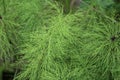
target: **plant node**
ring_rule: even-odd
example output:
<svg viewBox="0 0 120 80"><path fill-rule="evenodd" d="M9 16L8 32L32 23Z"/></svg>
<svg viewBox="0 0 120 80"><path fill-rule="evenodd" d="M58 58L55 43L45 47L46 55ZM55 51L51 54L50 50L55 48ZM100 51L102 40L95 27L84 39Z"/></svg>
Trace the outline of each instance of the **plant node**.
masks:
<svg viewBox="0 0 120 80"><path fill-rule="evenodd" d="M112 36L111 39L111 41L115 41L116 37L114 36Z"/></svg>
<svg viewBox="0 0 120 80"><path fill-rule="evenodd" d="M0 19L2 19L2 16L0 16Z"/></svg>

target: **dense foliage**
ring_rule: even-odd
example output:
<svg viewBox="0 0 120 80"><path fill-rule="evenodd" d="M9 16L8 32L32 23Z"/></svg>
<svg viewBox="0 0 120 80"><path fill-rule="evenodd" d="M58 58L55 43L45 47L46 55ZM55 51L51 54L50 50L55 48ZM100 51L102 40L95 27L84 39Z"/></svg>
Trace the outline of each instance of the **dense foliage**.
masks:
<svg viewBox="0 0 120 80"><path fill-rule="evenodd" d="M0 3L0 76L2 70L15 71L14 80L119 80L120 78L120 42L120 0L82 0L79 6L75 7L70 5L72 0L30 0L32 1L26 0L1 0Z"/></svg>

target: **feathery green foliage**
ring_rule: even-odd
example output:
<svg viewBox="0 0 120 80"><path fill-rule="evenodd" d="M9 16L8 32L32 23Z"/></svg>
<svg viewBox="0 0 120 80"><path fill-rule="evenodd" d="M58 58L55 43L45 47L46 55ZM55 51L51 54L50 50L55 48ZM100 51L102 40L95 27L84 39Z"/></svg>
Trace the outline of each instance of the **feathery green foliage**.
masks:
<svg viewBox="0 0 120 80"><path fill-rule="evenodd" d="M75 31L80 29L76 25L76 28L72 26L70 26L74 24L72 22L74 21L76 17L72 15L64 16L61 12L60 14L58 10L58 15L56 16L52 16L52 18L50 18L50 22L48 24L50 25L41 24L37 26L36 25L36 30L32 31L31 33L27 34L29 38L25 41L28 41L22 45L22 49L20 53L24 53L23 60L27 60L26 63L27 65L24 66L23 71L15 80L25 80L27 79L34 80L45 79L54 80L58 79L57 80L61 79L64 80L69 79L72 72L69 68L70 65L72 65L71 58L71 56L66 56L69 55L73 55L77 54L78 55L80 53L75 50L73 48L76 46L76 47L79 52L80 47L81 46L76 44L80 44L80 42L77 38L77 36L79 36L78 32ZM70 51L70 49L73 49L73 50L74 51ZM62 71L63 68L66 71ZM42 22L37 23L38 24ZM70 64L69 62L70 60Z"/></svg>
<svg viewBox="0 0 120 80"><path fill-rule="evenodd" d="M78 9L70 10L70 0L60 0L62 1L54 0L30 0L32 1L26 0L1 0L0 3L0 63L7 63L7 65L3 65L6 67L14 62L12 69L13 68L18 69L16 73L14 79L15 80L99 80L119 80L120 76L120 70L119 57L120 49L119 45L120 37L120 26L119 17L115 18L119 13L118 8L120 7L112 0L82 0L82 1ZM18 72L19 68L21 72ZM64 10L66 10L66 15ZM0 64L0 68L2 69ZM1 75L1 69L0 72ZM109 8L110 5L110 10Z"/></svg>
<svg viewBox="0 0 120 80"><path fill-rule="evenodd" d="M9 10L9 6L11 5L7 5L7 1L6 3L4 0L2 1L1 2L2 6L1 4L1 9L0 18L1 16L0 23L0 57L1 63L5 63L3 62L7 63L12 61L13 63L13 57L15 56L15 52L14 54L15 50L17 41L16 42L17 38L16 32L17 34L16 30L18 26L18 24L13 21L11 15L5 11Z"/></svg>

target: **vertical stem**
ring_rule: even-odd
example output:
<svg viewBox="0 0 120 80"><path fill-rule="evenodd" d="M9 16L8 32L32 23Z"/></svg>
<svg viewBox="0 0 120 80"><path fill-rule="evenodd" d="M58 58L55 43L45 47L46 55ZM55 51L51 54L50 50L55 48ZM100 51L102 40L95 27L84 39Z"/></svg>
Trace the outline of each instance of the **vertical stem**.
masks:
<svg viewBox="0 0 120 80"><path fill-rule="evenodd" d="M70 3L71 0L65 0L64 3L65 1L64 6L64 13L69 13L69 9Z"/></svg>
<svg viewBox="0 0 120 80"><path fill-rule="evenodd" d="M111 68L109 68L108 73L108 80L114 80L113 73L112 75ZM112 54L115 52L115 48L113 46L111 49L110 55L113 56ZM109 57L109 65L111 61L111 60Z"/></svg>
<svg viewBox="0 0 120 80"><path fill-rule="evenodd" d="M108 80L114 80L113 76L112 75L111 71L108 71Z"/></svg>
<svg viewBox="0 0 120 80"><path fill-rule="evenodd" d="M5 0L3 0L3 10L4 8L3 14L6 14L6 5Z"/></svg>

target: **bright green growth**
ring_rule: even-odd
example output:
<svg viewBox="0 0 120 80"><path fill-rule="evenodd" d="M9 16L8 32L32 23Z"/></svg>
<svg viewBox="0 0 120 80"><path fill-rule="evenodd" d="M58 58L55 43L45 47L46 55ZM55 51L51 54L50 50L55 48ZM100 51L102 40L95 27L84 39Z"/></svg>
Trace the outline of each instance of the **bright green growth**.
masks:
<svg viewBox="0 0 120 80"><path fill-rule="evenodd" d="M65 80L70 79L70 75L72 75L72 69L75 70L75 69L70 65L73 65L71 61L72 59L73 58L66 55L78 55L79 53L79 52L68 50L74 48L75 45L78 51L79 51L80 48L79 42L76 37L79 36L75 31L78 29L79 31L79 27L74 28L71 26L73 21L74 21L76 17L72 15L65 16L60 13L55 17L53 17L51 18L48 26L43 25L43 28L42 25L36 26L37 27L42 27L39 29L34 31L29 34L30 39L27 40L27 43L23 44L22 47L21 53L24 53L25 57L24 55L23 60L26 60L27 58L26 64L28 64L24 66L24 70L25 69L19 76L14 79L17 80L24 80L28 79L33 80L47 80L45 79L54 80ZM74 67L75 65L73 66Z"/></svg>
<svg viewBox="0 0 120 80"><path fill-rule="evenodd" d="M111 11L107 10L108 6L112 5L114 4L112 0L106 0L102 2L101 0L84 0L81 7L73 13L70 12L70 0L60 0L56 2L52 0L48 1L49 0L30 0L32 1L26 0L1 0L0 3L0 17L3 17L0 20L0 60L2 63L7 63L7 65L5 64L5 69L9 64L11 68L10 63L14 63L12 68L20 69L20 72L15 74L14 80L99 80L118 80L120 76L120 66L119 62L120 50L119 44L120 40L120 23L115 18L116 12L114 6L111 6ZM70 14L64 15L63 8ZM1 73L3 69L0 68ZM61 4L63 7L61 9Z"/></svg>

